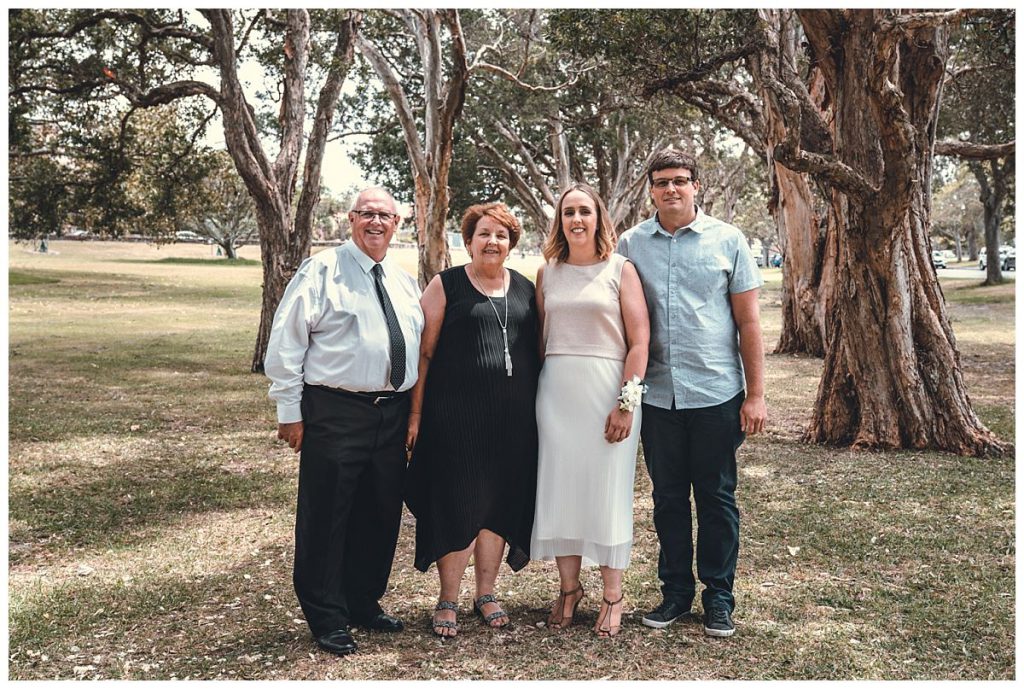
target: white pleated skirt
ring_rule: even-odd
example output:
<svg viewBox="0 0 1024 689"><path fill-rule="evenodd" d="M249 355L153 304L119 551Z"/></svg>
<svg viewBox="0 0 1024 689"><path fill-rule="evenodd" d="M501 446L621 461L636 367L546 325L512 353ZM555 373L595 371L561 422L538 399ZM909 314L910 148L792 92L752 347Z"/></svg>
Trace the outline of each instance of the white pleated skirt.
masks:
<svg viewBox="0 0 1024 689"><path fill-rule="evenodd" d="M601 565L624 570L629 562L633 536L633 501L634 479L642 409L636 408L630 436L620 443L609 443L604 437L604 427L608 415L616 405L622 383L623 361L587 356L553 355L545 359L539 380L536 406L539 438L539 453L536 508L531 541L531 559L551 560L558 556L580 555L587 566Z"/></svg>

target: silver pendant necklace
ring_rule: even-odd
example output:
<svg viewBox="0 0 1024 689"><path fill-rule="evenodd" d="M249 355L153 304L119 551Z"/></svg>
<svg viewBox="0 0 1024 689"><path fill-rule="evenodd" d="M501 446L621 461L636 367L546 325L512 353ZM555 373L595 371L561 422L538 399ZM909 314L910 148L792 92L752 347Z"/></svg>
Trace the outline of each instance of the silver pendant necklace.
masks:
<svg viewBox="0 0 1024 689"><path fill-rule="evenodd" d="M513 375L512 361L510 354L507 332L508 318L508 303L507 290L504 279L504 268L502 272L504 307L504 323L501 319L490 295L483 289L481 285L477 285L478 289L487 299L494 313L502 332L506 373L509 378ZM476 283L472 276L470 276L472 282Z"/></svg>

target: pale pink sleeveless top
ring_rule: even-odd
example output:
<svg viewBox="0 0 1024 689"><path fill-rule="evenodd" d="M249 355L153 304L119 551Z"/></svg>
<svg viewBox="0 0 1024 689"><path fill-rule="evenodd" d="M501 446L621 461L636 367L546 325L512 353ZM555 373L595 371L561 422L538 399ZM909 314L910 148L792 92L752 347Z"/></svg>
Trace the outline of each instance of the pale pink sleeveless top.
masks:
<svg viewBox="0 0 1024 689"><path fill-rule="evenodd" d="M549 260L544 268L542 287L545 314L543 328L545 355L569 355L601 357L624 361L627 351L625 331L620 304L620 284L622 268L627 259L619 254L613 253L607 260L590 266L577 266Z"/></svg>

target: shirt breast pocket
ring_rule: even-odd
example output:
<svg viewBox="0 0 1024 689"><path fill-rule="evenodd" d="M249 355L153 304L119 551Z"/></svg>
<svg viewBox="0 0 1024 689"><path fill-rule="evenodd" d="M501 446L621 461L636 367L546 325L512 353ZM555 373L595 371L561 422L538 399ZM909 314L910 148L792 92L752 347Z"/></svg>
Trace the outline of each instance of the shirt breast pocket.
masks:
<svg viewBox="0 0 1024 689"><path fill-rule="evenodd" d="M728 290L728 284L731 265L724 256L718 255L701 256L697 261L693 272L694 290L706 302L718 295L726 294Z"/></svg>

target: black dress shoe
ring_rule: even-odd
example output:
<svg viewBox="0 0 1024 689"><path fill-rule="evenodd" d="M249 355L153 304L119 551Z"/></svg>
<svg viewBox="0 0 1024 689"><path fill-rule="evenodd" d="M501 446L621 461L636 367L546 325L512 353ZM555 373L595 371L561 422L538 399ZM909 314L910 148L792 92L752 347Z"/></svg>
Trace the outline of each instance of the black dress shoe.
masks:
<svg viewBox="0 0 1024 689"><path fill-rule="evenodd" d="M397 618L382 612L370 618L355 621L356 625L373 631L394 632L401 632L404 628L403 622Z"/></svg>
<svg viewBox="0 0 1024 689"><path fill-rule="evenodd" d="M342 628L319 637L316 640L317 645L322 649L330 653L338 655L346 655L357 651L358 647L354 639L346 628Z"/></svg>

